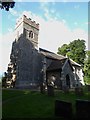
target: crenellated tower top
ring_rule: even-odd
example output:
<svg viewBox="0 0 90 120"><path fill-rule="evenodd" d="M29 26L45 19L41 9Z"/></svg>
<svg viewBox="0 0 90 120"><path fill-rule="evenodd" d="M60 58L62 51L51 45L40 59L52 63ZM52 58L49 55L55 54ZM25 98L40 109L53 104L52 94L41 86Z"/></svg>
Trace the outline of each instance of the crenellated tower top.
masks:
<svg viewBox="0 0 90 120"><path fill-rule="evenodd" d="M19 36L22 34L23 34L24 28L26 31L26 38L27 38L33 43L35 47L38 47L38 41L39 27L39 23L35 23L37 22L31 20L31 18L26 18L28 17L24 15L16 22L15 31L15 37L18 41Z"/></svg>
<svg viewBox="0 0 90 120"><path fill-rule="evenodd" d="M31 18L27 18L27 17L28 16L24 15L18 20L17 20L15 28L16 29L19 27L22 22L23 22L30 25L35 28L39 30L39 23L36 23L34 20L33 22Z"/></svg>

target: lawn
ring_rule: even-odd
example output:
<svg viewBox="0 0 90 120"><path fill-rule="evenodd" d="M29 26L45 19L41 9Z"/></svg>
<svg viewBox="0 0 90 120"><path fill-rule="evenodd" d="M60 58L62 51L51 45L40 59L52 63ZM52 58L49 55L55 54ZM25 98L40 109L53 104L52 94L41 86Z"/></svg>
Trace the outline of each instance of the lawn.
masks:
<svg viewBox="0 0 90 120"><path fill-rule="evenodd" d="M75 100L78 99L83 99L87 100L89 99L90 101L90 93L88 93L85 89L85 92L83 96L76 96L74 92L65 93L62 91L55 91L55 96L53 97L48 96L47 93L43 94L42 94L38 91L22 90L2 90L2 98L3 102L2 109L2 117L5 118L55 118L54 111L55 104L55 100L62 100L67 101L72 103L73 107L73 112L75 112Z"/></svg>

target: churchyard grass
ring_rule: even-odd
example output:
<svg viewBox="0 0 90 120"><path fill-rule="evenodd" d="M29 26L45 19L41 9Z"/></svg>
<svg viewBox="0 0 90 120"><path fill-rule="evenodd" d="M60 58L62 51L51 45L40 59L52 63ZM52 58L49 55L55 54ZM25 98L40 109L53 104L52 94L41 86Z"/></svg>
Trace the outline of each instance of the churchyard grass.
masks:
<svg viewBox="0 0 90 120"><path fill-rule="evenodd" d="M74 95L76 94L72 91L68 93L64 93L64 92L59 90L55 90L55 96L48 96L47 93L43 94L42 94L38 91L22 90L2 90L2 98L3 102L2 107L2 114L3 118L34 118L32 117L37 118L55 118L54 112L55 104L55 100L61 100L69 102L71 102L73 107L73 112L75 112L75 100L78 99L86 100L90 100L90 91L89 93L85 87L84 89L84 95L80 96ZM63 120L62 118L61 120Z"/></svg>

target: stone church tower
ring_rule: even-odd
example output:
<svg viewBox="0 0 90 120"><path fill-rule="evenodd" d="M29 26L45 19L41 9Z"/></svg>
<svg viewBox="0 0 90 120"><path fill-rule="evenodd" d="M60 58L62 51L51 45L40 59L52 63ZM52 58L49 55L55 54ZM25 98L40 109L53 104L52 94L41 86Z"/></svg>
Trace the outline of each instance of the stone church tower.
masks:
<svg viewBox="0 0 90 120"><path fill-rule="evenodd" d="M12 45L12 49L10 57L10 63L12 67L11 69L12 77L14 74L15 82L15 87L18 88L31 88L29 87L34 86L38 84L40 79L39 80L40 74L39 72L41 68L39 62L38 45L38 40L39 28L39 24L36 24L36 22L31 20L32 19L28 18L24 15L23 14L22 18L20 18L16 24L15 31L15 40ZM16 79L15 77L16 75Z"/></svg>
<svg viewBox="0 0 90 120"><path fill-rule="evenodd" d="M15 31L15 37L18 41L19 36L22 34L24 29L26 30L26 38L30 40L33 44L35 48L38 48L38 40L39 28L39 24L34 21L33 21L29 18L28 18L24 15L16 22Z"/></svg>

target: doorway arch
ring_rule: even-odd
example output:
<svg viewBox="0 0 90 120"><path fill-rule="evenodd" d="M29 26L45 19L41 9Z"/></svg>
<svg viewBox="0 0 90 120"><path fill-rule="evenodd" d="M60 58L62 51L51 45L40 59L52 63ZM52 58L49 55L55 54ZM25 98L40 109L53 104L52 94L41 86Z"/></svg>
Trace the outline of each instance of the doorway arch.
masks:
<svg viewBox="0 0 90 120"><path fill-rule="evenodd" d="M70 78L68 74L66 76L66 84L70 89Z"/></svg>

